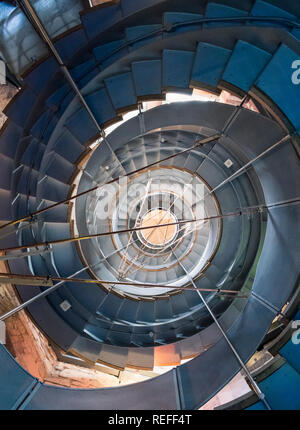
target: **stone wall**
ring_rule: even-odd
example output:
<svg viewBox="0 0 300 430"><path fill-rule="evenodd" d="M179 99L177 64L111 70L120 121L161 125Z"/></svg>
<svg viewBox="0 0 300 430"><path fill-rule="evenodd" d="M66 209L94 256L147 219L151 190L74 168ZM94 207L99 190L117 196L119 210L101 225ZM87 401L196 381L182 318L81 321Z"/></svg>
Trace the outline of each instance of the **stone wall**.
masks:
<svg viewBox="0 0 300 430"><path fill-rule="evenodd" d="M10 85L0 85L0 129L4 124L7 118L4 114L3 111L6 106L18 91L18 89Z"/></svg>
<svg viewBox="0 0 300 430"><path fill-rule="evenodd" d="M119 372L116 376L104 373L100 371L71 364L59 361L53 349L48 340L39 330L32 321L25 311L21 311L5 321L6 327L6 346L9 351L15 358L19 364L35 377L41 381L49 384L77 388L98 388L116 386L122 384L127 384L140 381L147 379L145 376L128 372L121 376L123 372ZM0 284L0 314L2 315L19 304L14 288L8 284ZM3 262L0 262L0 272L6 272L6 268Z"/></svg>

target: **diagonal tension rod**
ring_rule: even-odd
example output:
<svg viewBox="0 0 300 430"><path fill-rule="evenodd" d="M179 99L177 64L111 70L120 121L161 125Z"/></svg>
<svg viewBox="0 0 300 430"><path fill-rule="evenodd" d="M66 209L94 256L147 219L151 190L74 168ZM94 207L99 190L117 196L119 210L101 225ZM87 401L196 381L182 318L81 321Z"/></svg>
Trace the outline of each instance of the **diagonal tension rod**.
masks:
<svg viewBox="0 0 300 430"><path fill-rule="evenodd" d="M16 220L6 223L0 226L0 230L17 224L26 221L28 221L41 214L56 207L69 202L101 188L111 184L115 183L121 179L127 177L134 175L171 159L189 152L197 148L201 145L207 144L219 139L221 137L220 133L212 136L202 139L196 142L193 146L164 158L154 162L144 167L135 170L124 175L119 176L103 184L98 185L68 198L48 206Z"/></svg>
<svg viewBox="0 0 300 430"><path fill-rule="evenodd" d="M86 279L62 277L48 276L49 277L43 276L26 275L7 273L0 273L0 283L8 284L11 283L17 285L26 285L48 287L52 287L54 282L65 282L89 284L95 284L112 285L110 284L125 286L129 286L141 288L158 288L180 290L195 290L194 287L189 285L185 286L179 286L165 285L146 283L140 283L124 281L113 281L97 279ZM235 290L229 290L206 288L196 288L199 290L206 292L214 292L220 294L226 293L226 294L235 296L239 294L239 292ZM240 298L247 298L247 295L241 295Z"/></svg>
<svg viewBox="0 0 300 430"><path fill-rule="evenodd" d="M141 288L156 288L169 289L181 291L188 290L195 290L195 288L189 284L182 287L178 287L170 285L164 285L150 284L146 283L142 284L131 282L107 281L98 279L85 279L75 278L75 276L79 274L87 268L83 268L70 277L65 278L63 277L45 277L26 275L0 273L0 283L6 284L25 285L31 286L50 287L48 288L22 304L0 316L0 321L3 321L13 315L25 308L30 304L58 289L63 283L82 283L88 285L94 284L111 285L111 284L129 286ZM198 290L204 292L215 293L219 296L226 296L235 299L248 299L248 294L240 294L239 291L231 290L223 290L219 288L213 289L195 287ZM58 282L53 285L53 281Z"/></svg>
<svg viewBox="0 0 300 430"><path fill-rule="evenodd" d="M243 208L235 212L207 217L205 218L182 220L171 223L141 227L120 230L93 234L91 235L74 237L46 242L37 243L30 245L22 245L15 247L0 249L1 254L2 253L33 248L43 247L47 251L50 245L54 245L67 243L78 242L95 238L103 237L132 232L136 231L149 230L167 227L170 226L190 224L195 224L199 222L204 222L216 219L224 219L228 217L234 217L264 212L269 209L284 206L294 205L300 203L300 197L266 205L260 205ZM3 256L1 259L5 259Z"/></svg>
<svg viewBox="0 0 300 430"><path fill-rule="evenodd" d="M34 248L43 247L47 250L50 245L55 245L67 243L78 242L95 238L110 236L126 233L129 233L139 231L157 229L172 226L189 224L193 224L212 220L217 219L222 219L228 217L232 217L244 215L249 214L252 212L261 212L261 207L253 208L245 209L230 213L222 215L217 215L204 218L181 220L175 222L149 226L139 227L100 233L93 234L84 236L73 237L37 243L29 245L28 244L10 248L0 249L0 252L7 252L20 250Z"/></svg>

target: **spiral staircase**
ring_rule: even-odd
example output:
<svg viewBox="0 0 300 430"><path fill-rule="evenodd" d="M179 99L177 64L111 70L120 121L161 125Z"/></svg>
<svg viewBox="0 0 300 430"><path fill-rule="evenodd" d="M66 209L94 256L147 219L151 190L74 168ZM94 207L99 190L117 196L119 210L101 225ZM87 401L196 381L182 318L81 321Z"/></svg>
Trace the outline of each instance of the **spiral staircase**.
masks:
<svg viewBox="0 0 300 430"><path fill-rule="evenodd" d="M81 1L32 0L0 3L0 53L7 66L7 76L21 85L21 89L5 110L7 120L0 135L0 246L11 274L50 282L15 283L18 294L38 328L60 349L91 363L101 363L120 369L131 368L152 370L159 356L173 369L159 376L137 384L96 390L65 389L41 383L19 366L4 346L0 344L0 409L198 409L231 380L250 359L264 340L274 319L283 316L291 322L300 318L298 287L300 253L299 192L300 175L299 144L300 120L299 112L300 86L292 82L293 63L300 59L300 3L293 0L119 0L92 7ZM299 409L300 347L292 343L290 331L286 329L272 347L283 359L263 380L256 378L259 390L242 409ZM241 98L241 105L192 100L194 88L217 94L224 89ZM164 99L169 91L191 96L190 101L168 103L146 111L143 102ZM190 185L194 191L198 183L205 197L176 191L179 185ZM104 188L109 185L109 222L104 222ZM257 113L244 107L249 98L255 103ZM131 119L121 121L128 111L137 111ZM164 220L168 221L161 235L156 233ZM142 187L137 199L129 190ZM116 181L127 178L125 191ZM281 309L288 303L289 314ZM78 241L68 240L76 237L86 238Z"/></svg>

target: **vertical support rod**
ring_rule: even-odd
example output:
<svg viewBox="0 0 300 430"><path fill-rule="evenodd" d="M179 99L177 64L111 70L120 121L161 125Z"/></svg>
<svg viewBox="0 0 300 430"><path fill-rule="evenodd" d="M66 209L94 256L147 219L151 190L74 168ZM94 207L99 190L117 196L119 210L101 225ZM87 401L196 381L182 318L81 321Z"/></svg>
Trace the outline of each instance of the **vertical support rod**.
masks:
<svg viewBox="0 0 300 430"><path fill-rule="evenodd" d="M178 262L188 277L190 281L196 290L199 296L205 307L217 326L237 360L242 368L246 374L252 386L254 391L258 397L264 404L269 411L271 408L266 399L264 393L260 389L258 385L252 376L246 365L242 360L240 356L220 324L218 320L204 298L201 292L197 288L193 279L186 270L175 254L174 255Z"/></svg>

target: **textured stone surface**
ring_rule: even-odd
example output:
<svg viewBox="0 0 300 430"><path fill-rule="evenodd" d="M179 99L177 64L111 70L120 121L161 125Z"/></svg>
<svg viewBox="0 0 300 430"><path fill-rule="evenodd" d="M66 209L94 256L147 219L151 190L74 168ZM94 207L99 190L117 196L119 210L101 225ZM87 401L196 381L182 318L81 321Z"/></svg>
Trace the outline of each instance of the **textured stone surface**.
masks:
<svg viewBox="0 0 300 430"><path fill-rule="evenodd" d="M9 318L5 321L6 327L6 343L5 345L21 366L38 379L49 384L77 388L100 388L133 383L149 378L130 372L121 372L116 376L110 375L96 370L58 361L57 356L46 338L39 330L31 320L25 311L22 311L17 314ZM12 286L7 284L0 284L0 314L4 314L11 309L19 305L19 301ZM0 130L7 118L2 111L19 90L9 85L0 85ZM0 261L0 272L7 272L5 264ZM97 3L104 3L104 1L97 1Z"/></svg>
<svg viewBox="0 0 300 430"><path fill-rule="evenodd" d="M241 98L235 96L228 92L224 90L225 91L222 91L220 95L217 99L217 101L223 103L232 105L236 106L240 105L241 101ZM253 101L251 99L245 103L244 104L244 108L257 112L258 112L258 110L255 105Z"/></svg>
<svg viewBox="0 0 300 430"><path fill-rule="evenodd" d="M119 378L96 370L82 367L67 363L59 362L56 355L46 337L41 333L28 316L24 310L5 320L7 333L6 334L6 347L19 363L24 368L40 380L55 385L78 388L97 388L115 386L123 382ZM3 314L19 304L13 286L6 284L0 284L0 314ZM6 272L6 268L3 262L0 262L0 272ZM130 379L128 376L125 383L130 383ZM132 382L137 382L134 376Z"/></svg>
<svg viewBox="0 0 300 430"><path fill-rule="evenodd" d="M3 111L6 106L18 91L15 87L8 85L0 85L0 129L4 124L7 118L4 114Z"/></svg>

